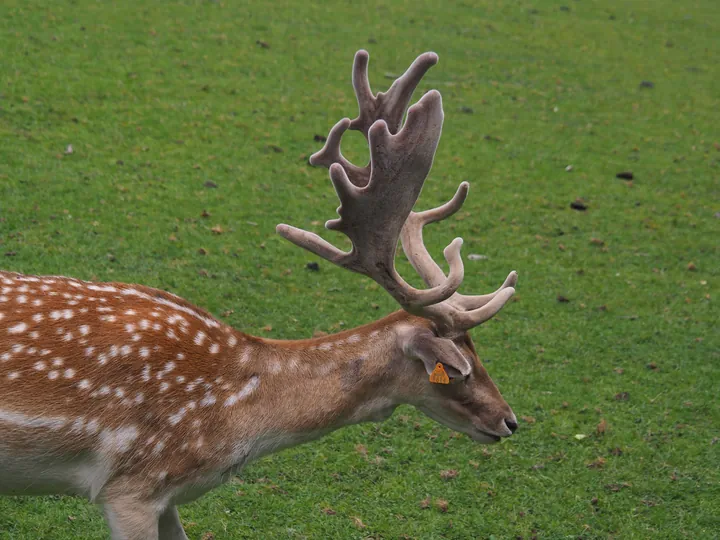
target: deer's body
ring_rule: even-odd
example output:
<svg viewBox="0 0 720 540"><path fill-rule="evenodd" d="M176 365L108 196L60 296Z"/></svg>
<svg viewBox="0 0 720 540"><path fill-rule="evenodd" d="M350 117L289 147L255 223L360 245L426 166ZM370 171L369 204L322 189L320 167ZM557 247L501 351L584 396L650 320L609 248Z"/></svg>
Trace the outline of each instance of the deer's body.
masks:
<svg viewBox="0 0 720 540"><path fill-rule="evenodd" d="M337 265L373 278L405 309L361 328L317 339L290 341L267 340L240 333L176 295L142 286L0 272L0 494L79 494L103 505L114 540L185 540L175 505L191 501L226 480L247 462L279 449L309 441L348 424L385 420L400 403L412 404L432 418L485 444L513 434L518 421L482 366L467 331L493 317L512 296L517 275L512 271L501 287L492 294L468 296L457 293L464 274L458 238L444 250L450 269L447 275L433 260L422 241L423 226L448 217L460 208L469 190L464 182L451 201L435 209L417 213L412 210L431 167L443 123L441 94L431 90L403 116L415 87L438 57L431 53L422 54L386 94L372 95L367 78L367 53L360 51L355 58L353 81L361 112L356 120L343 119L332 128L324 148L310 158L313 164L326 165L341 202L338 219L327 222L327 227L345 233L354 248L346 254L315 234L286 225L278 225L280 235ZM369 142L372 163L364 168L354 166L340 154L340 139L347 129L361 130ZM393 264L398 241L428 289L415 289L399 276Z"/></svg>
<svg viewBox="0 0 720 540"><path fill-rule="evenodd" d="M336 335L301 341L262 340L236 331L174 295L146 287L113 283L98 284L60 277L40 277L0 272L0 329L5 345L0 356L0 494L74 493L100 501L106 490L139 477L143 485L132 488L146 497L176 504L189 501L222 482L249 460L312 439L344 425L388 417L401 398L386 390L403 374L392 372L393 357L402 353L392 347L394 329L416 318L401 312L370 325Z"/></svg>

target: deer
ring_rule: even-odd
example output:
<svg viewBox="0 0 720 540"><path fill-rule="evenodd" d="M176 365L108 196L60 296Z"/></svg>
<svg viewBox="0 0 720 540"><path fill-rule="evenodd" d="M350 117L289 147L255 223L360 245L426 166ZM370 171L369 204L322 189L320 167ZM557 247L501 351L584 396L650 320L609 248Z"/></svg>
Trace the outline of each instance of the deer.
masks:
<svg viewBox="0 0 720 540"><path fill-rule="evenodd" d="M492 444L512 435L518 426L516 417L483 366L468 331L491 319L512 297L518 274L513 271L494 293L468 296L457 292L465 276L459 237L444 249L448 274L431 256L423 240L423 227L457 213L468 195L469 183L462 182L450 202L418 213L413 210L434 159L444 120L441 95L432 89L407 108L418 83L439 58L434 52L423 53L385 92L372 93L368 77L369 54L362 49L355 54L351 79L360 110L356 119L342 119L332 127L322 149L310 157L310 164L326 167L340 202L337 218L326 222L326 228L346 234L353 247L346 253L314 233L282 223L275 229L285 239L340 267L371 278L399 304L399 311L357 328L310 339L280 340L257 337L235 330L206 311L173 294L143 285L85 281L69 277L29 275L0 271L0 495L70 494L84 497L100 506L114 540L187 540L177 509L230 479L245 465L267 454L313 440L349 424L385 421L404 403L479 443ZM361 131L367 141L371 160L364 168L351 163L341 153L341 138L348 129ZM398 243L427 288L417 289L403 279L394 267Z"/></svg>

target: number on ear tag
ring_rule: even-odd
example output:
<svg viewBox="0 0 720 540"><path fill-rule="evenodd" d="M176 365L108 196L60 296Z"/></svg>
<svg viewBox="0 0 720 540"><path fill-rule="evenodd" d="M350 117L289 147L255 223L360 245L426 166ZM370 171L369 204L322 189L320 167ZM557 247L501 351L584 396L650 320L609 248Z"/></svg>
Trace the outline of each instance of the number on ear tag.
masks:
<svg viewBox="0 0 720 540"><path fill-rule="evenodd" d="M437 363L434 369L430 375L428 380L432 383L441 384L449 384L450 382L449 376L447 374L442 363Z"/></svg>

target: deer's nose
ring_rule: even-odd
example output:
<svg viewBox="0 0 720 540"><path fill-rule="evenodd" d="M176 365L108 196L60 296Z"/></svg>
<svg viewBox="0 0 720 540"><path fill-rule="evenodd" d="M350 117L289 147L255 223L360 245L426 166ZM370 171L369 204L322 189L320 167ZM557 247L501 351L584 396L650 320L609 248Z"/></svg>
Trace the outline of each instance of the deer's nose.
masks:
<svg viewBox="0 0 720 540"><path fill-rule="evenodd" d="M514 420L509 419L505 419L505 423L509 430L513 433L517 430L518 426L517 422Z"/></svg>

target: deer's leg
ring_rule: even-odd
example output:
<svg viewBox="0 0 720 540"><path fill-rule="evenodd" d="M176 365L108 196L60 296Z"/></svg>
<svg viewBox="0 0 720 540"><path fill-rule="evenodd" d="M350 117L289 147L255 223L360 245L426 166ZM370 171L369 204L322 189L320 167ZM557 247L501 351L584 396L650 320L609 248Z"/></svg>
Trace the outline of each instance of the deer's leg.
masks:
<svg viewBox="0 0 720 540"><path fill-rule="evenodd" d="M148 501L129 495L125 495L106 500L103 504L104 514L111 533L112 540L158 540L158 526L160 515L159 508Z"/></svg>
<svg viewBox="0 0 720 540"><path fill-rule="evenodd" d="M177 509L175 506L170 506L160 515L159 522L159 540L188 540L180 521Z"/></svg>

